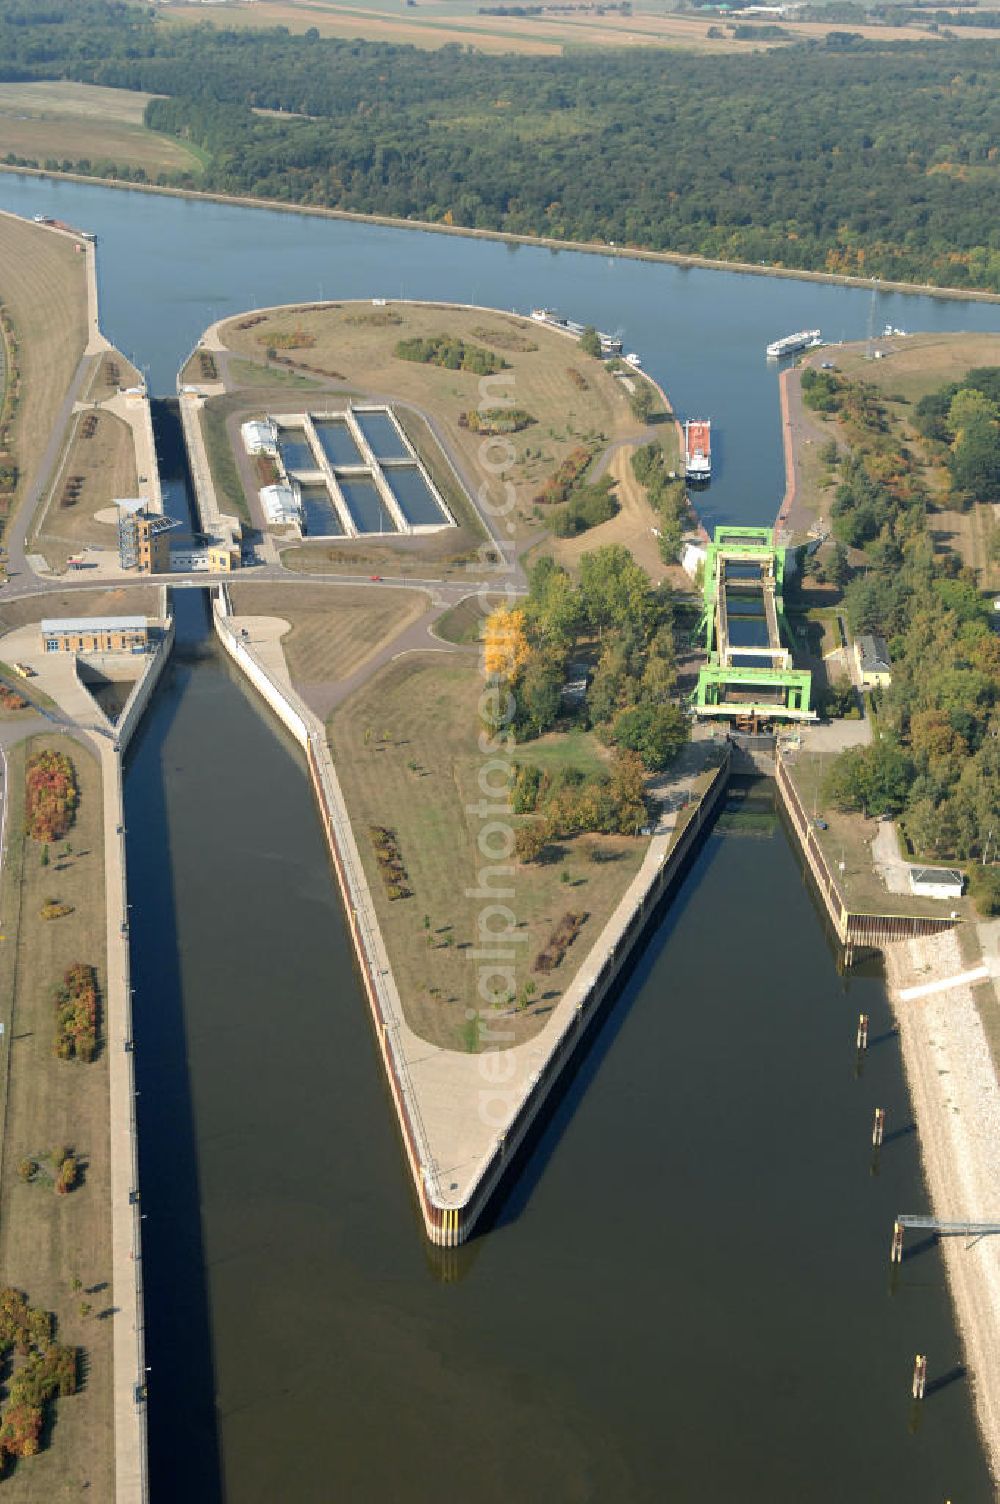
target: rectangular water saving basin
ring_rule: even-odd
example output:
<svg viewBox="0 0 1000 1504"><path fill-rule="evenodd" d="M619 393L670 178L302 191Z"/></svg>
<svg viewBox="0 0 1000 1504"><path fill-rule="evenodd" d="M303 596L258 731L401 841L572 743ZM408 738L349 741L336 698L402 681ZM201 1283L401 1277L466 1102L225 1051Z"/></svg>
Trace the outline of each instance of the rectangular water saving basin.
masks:
<svg viewBox="0 0 1000 1504"><path fill-rule="evenodd" d="M403 459L409 457L410 452L398 433L395 425L387 414L379 412L355 412L355 418L375 456L380 459Z"/></svg>
<svg viewBox="0 0 1000 1504"><path fill-rule="evenodd" d="M286 472L315 471L317 467L312 451L301 429L285 430L279 433L278 444L279 452Z"/></svg>
<svg viewBox="0 0 1000 1504"><path fill-rule="evenodd" d="M358 466L364 463L362 456L354 439L343 420L320 420L315 422L315 429L321 445L331 465L335 469L339 466Z"/></svg>
<svg viewBox="0 0 1000 1504"><path fill-rule="evenodd" d="M392 517L373 481L366 479L341 479L340 487L349 511L359 532L364 533L385 533L398 531Z"/></svg>
<svg viewBox="0 0 1000 1504"><path fill-rule="evenodd" d="M421 472L416 465L394 466L385 472L386 479L407 522L412 526L443 523L448 520Z"/></svg>
<svg viewBox="0 0 1000 1504"><path fill-rule="evenodd" d="M325 487L321 485L308 485L301 488L304 530L305 534L311 536L342 536L344 531L339 515Z"/></svg>

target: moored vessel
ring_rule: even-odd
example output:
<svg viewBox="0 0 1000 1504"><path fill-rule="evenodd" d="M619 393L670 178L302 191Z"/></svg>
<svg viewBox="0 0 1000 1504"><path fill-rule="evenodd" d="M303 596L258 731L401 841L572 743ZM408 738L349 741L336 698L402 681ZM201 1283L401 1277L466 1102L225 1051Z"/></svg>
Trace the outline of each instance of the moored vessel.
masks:
<svg viewBox="0 0 1000 1504"><path fill-rule="evenodd" d="M684 423L685 445L685 475L688 481L706 483L711 477L711 421L706 419L689 419Z"/></svg>
<svg viewBox="0 0 1000 1504"><path fill-rule="evenodd" d="M766 354L768 358L778 358L817 346L821 343L821 332L818 328L811 330L801 330L772 342L766 346Z"/></svg>
<svg viewBox="0 0 1000 1504"><path fill-rule="evenodd" d="M537 322L545 324L561 332L566 333L578 338L584 333L586 326L576 321L563 316L554 309L544 308L532 308L530 317ZM622 355L623 341L619 336L597 330L602 357Z"/></svg>

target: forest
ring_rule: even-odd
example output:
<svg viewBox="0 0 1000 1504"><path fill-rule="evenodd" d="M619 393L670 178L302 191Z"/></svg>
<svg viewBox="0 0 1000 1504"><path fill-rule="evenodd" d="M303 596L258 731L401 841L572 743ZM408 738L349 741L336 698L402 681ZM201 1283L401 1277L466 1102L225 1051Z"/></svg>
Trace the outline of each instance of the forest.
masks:
<svg viewBox="0 0 1000 1504"><path fill-rule="evenodd" d="M196 146L206 161L202 174L157 179L180 186L513 233L598 242L755 263L1000 291L1000 239L995 212L999 169L994 128L1000 54L978 41L874 42L832 30L825 40L747 55L575 50L562 56L487 55L453 45L436 51L267 30L165 24L153 11L108 0L0 0L0 81L68 79L161 94L147 106L147 124ZM63 159L22 165L66 167L142 180L143 170L75 160L69 147Z"/></svg>
<svg viewBox="0 0 1000 1504"><path fill-rule="evenodd" d="M869 746L842 753L828 773L826 794L839 808L900 817L911 848L919 859L971 861L970 885L982 912L1000 912L1000 868L995 863L1000 835L1000 636L993 630L991 601L981 593L975 573L928 531L926 466L937 470L937 503L963 508L989 498L979 482L984 479L996 490L1000 469L1000 368L980 368L916 402L910 422L922 445L918 453L870 384L840 381L832 401L853 448L839 461L840 479L833 506L835 535L864 551L864 565L845 586L844 603L850 633L876 632L887 639L892 663L892 684L873 693L880 735Z"/></svg>

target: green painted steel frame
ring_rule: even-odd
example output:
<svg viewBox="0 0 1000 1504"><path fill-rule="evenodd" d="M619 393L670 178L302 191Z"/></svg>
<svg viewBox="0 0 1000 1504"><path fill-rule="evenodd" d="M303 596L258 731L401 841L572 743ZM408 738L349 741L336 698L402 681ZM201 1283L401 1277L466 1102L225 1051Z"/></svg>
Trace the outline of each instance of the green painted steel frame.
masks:
<svg viewBox="0 0 1000 1504"><path fill-rule="evenodd" d="M753 714L775 718L815 719L815 713L810 709L811 671L791 669L724 668L719 665L715 639L718 610L717 588L718 560L770 563L774 584L774 602L777 619L783 636L794 645L794 639L784 612L783 593L785 550L775 545L774 528L765 527L718 526L707 548L703 578L703 611L700 626L704 631L709 664L701 670L692 701L697 711L710 714ZM765 687L784 691L784 705L774 705L752 702L734 703L731 709L722 704L721 691L728 686Z"/></svg>

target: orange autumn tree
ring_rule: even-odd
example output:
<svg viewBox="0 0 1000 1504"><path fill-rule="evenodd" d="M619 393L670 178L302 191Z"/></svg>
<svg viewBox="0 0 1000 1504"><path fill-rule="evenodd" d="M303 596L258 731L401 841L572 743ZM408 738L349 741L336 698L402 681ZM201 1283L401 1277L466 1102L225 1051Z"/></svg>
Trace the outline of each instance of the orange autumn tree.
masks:
<svg viewBox="0 0 1000 1504"><path fill-rule="evenodd" d="M524 609L500 607L485 620L483 638L484 667L487 675L511 679L515 679L530 658L531 650L527 636Z"/></svg>
<svg viewBox="0 0 1000 1504"><path fill-rule="evenodd" d="M73 821L79 798L79 793L74 766L70 758L62 752L46 750L29 759L26 772L26 813L28 833L37 842L50 842L63 838Z"/></svg>

